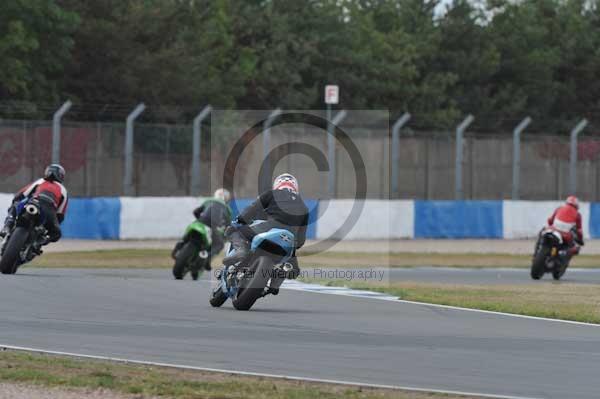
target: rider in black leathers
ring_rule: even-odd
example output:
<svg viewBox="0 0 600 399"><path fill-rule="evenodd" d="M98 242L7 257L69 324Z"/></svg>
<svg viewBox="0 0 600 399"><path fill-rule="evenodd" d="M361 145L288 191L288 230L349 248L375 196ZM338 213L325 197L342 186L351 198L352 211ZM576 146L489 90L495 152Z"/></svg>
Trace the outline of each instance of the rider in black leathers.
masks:
<svg viewBox="0 0 600 399"><path fill-rule="evenodd" d="M295 237L295 249L301 248L305 243L309 212L300 195L297 181L294 176L286 173L277 177L273 184L273 189L262 193L255 202L246 208L237 218L238 227L231 226L226 230L226 234L234 250L233 254L225 258L223 262L226 266L233 265L244 259L248 253L250 243L256 234L268 231L273 228L280 228L285 229L293 233ZM270 293L277 295L280 286L285 278L294 279L299 275L300 271L295 253L289 262L293 269L286 274L284 278L278 278L271 282ZM266 222L253 226L249 225L256 220L265 220Z"/></svg>

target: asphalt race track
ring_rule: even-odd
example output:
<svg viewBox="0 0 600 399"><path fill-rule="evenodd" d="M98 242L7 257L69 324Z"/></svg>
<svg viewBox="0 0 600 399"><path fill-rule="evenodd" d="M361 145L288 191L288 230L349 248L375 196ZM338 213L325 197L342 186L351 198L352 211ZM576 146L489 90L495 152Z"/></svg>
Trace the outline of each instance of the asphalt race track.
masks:
<svg viewBox="0 0 600 399"><path fill-rule="evenodd" d="M531 280L529 268L469 268L437 267L416 267L384 268L380 267L368 268L333 268L311 267L302 265L303 277L319 279L336 279L343 280L354 275L354 280L360 280L357 272L362 272L366 279L372 282L384 282L406 281L426 283L471 284L482 284L486 285L493 284L538 284L555 283L550 273L546 273L540 281ZM600 284L600 269L569 268L559 282L582 284Z"/></svg>
<svg viewBox="0 0 600 399"><path fill-rule="evenodd" d="M412 281L430 283L473 284L539 284L549 283L554 281L550 273L545 274L541 281L536 282L530 278L530 268L457 268L435 267L417 267L415 268L395 268L387 269L386 274L384 278L389 278L389 281ZM560 282L583 284L600 284L600 269L585 269L569 268L561 279Z"/></svg>
<svg viewBox="0 0 600 399"><path fill-rule="evenodd" d="M279 296L262 299L251 312L235 312L227 302L222 309L212 309L208 303L210 282L173 281L168 270L89 270L25 268L14 276L0 276L0 344L202 367L378 384L541 398L597 398L600 391L600 327L471 312L387 301L285 290Z"/></svg>

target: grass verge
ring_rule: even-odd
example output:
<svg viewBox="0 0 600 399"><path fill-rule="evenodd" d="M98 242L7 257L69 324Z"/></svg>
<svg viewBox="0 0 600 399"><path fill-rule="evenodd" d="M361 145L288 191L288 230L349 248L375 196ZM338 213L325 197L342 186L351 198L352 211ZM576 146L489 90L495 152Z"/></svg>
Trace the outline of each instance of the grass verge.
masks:
<svg viewBox="0 0 600 399"><path fill-rule="evenodd" d="M484 254L432 254L398 253L389 254L325 252L317 254L301 254L300 259L301 265L319 267L373 267L377 266L396 267L440 266L447 267L473 267L477 268L496 267L530 267L531 256L523 255ZM170 256L170 250L162 249L121 249L117 250L107 250L72 252L46 253L32 261L31 266L42 267L111 268L168 268L172 266L173 262ZM600 255L582 255L574 258L570 267L591 268L600 267ZM215 258L214 264L219 264L222 257Z"/></svg>
<svg viewBox="0 0 600 399"><path fill-rule="evenodd" d="M445 398L449 399L466 398L462 396L353 387L331 384L314 383L267 378L238 376L218 373L124 364L14 351L2 351L0 355L0 381L7 383L15 383L66 389L72 388L107 389L111 391L127 394L134 394L137 398L154 397L181 399L211 398L278 399L348 398L353 399L434 399Z"/></svg>
<svg viewBox="0 0 600 399"><path fill-rule="evenodd" d="M372 282L350 282L339 280L306 279L302 281L322 284L329 286L346 286L350 288L375 291L395 295L404 300L454 306L532 316L600 324L600 286L583 284L542 282L535 284L513 285L463 285L431 283L403 282L380 283Z"/></svg>

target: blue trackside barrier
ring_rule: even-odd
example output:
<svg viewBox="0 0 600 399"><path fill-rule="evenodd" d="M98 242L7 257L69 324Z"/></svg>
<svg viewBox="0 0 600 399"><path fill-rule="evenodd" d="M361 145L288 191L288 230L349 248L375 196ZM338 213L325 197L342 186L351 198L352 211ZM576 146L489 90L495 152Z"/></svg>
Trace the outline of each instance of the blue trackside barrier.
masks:
<svg viewBox="0 0 600 399"><path fill-rule="evenodd" d="M591 238L600 238L600 203L590 203L589 226L589 233ZM585 231L584 234L585 236Z"/></svg>
<svg viewBox="0 0 600 399"><path fill-rule="evenodd" d="M121 204L119 198L110 198L71 198L68 205L67 216L61 227L64 238L93 239L120 239L120 222Z"/></svg>
<svg viewBox="0 0 600 399"><path fill-rule="evenodd" d="M503 238L502 201L415 201L415 238Z"/></svg>
<svg viewBox="0 0 600 399"><path fill-rule="evenodd" d="M378 205L362 215L362 223L381 223L381 217L387 217L392 225L403 224L405 232L401 235L395 234L393 238L484 238L493 239L534 237L554 208L563 202L557 201L407 201L401 203L391 201L388 206ZM115 197L95 198L71 198L66 219L62 225L63 237L80 239L177 238L192 218L192 210L202 199L190 197L167 198L173 206L163 207L164 198L152 197L121 198ZM319 229L325 231L332 223L341 225L347 216L347 200L332 201L322 209L323 214L319 220L320 200L307 199L306 204L310 211L307 238L316 240ZM582 203L580 210L584 219L584 236L592 238L600 238L600 203ZM369 239L389 239L390 233L384 225L369 229ZM253 203L254 199L237 199L231 204L235 218L242 209ZM6 209L12 199L12 194L0 194L0 208ZM172 212L176 204L178 212Z"/></svg>

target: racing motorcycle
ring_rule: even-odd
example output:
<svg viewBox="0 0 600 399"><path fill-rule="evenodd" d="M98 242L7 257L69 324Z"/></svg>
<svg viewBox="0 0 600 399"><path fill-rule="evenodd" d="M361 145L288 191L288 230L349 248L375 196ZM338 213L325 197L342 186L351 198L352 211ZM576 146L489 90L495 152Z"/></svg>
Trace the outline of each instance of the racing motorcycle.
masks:
<svg viewBox="0 0 600 399"><path fill-rule="evenodd" d="M42 254L41 246L48 242L48 233L44 225L46 219L41 208L38 199L33 198L31 199L24 199L16 204L16 218L14 226L4 239L1 245L0 254L0 272L3 274L15 274L18 268L22 265L33 260L34 257Z"/></svg>
<svg viewBox="0 0 600 399"><path fill-rule="evenodd" d="M250 249L248 255L236 265L225 267L217 273L218 284L212 292L210 303L213 307L219 307L224 304L227 299L231 298L233 306L238 310L249 310L257 300L268 293L272 277L283 276L292 270L292 265L286 262L293 256L295 248L295 237L290 231L278 228L273 228L268 231L256 235L250 244ZM230 245L225 256L231 256L234 250ZM251 226L265 222L263 221L255 221Z"/></svg>
<svg viewBox="0 0 600 399"><path fill-rule="evenodd" d="M209 257L212 241L212 233L210 227L197 220L187 226L183 239L174 249L172 254L175 261L172 271L174 277L179 280L183 279L189 270L193 280L197 280L209 261Z"/></svg>
<svg viewBox="0 0 600 399"><path fill-rule="evenodd" d="M559 280L564 274L568 266L570 258L563 253L568 249L568 244L565 240L564 234L555 229L551 227L544 227L540 233L533 257L531 268L531 278L537 280L542 278L545 273L550 272L555 280ZM576 237L576 233L572 232L570 234Z"/></svg>

